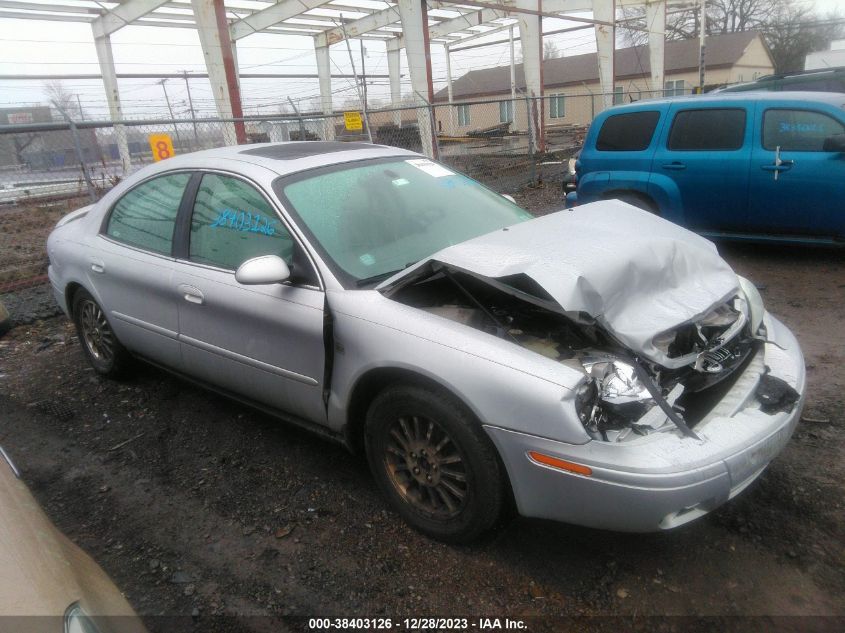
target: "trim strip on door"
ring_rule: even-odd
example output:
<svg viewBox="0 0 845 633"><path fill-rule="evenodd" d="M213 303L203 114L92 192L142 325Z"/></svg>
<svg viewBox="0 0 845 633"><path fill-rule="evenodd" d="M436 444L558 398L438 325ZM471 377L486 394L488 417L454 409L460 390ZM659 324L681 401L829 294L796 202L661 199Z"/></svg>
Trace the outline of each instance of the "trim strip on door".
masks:
<svg viewBox="0 0 845 633"><path fill-rule="evenodd" d="M316 379L257 360L193 338L185 335L179 334L177 340L197 348L252 367L312 386L316 386L319 384Z"/></svg>
<svg viewBox="0 0 845 633"><path fill-rule="evenodd" d="M120 320L174 340L178 339L178 333L167 329L139 319L112 310L111 315Z"/></svg>

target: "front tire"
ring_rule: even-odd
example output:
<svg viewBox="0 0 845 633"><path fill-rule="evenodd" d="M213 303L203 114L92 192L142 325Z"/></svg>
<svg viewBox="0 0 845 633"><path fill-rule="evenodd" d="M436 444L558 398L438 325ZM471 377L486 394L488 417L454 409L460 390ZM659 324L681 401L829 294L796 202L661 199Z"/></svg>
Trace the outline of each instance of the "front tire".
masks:
<svg viewBox="0 0 845 633"><path fill-rule="evenodd" d="M437 540L454 543L468 542L493 526L502 514L506 498L506 478L495 448L472 414L449 394L420 385L403 384L387 387L373 402L367 414L365 444L369 465L379 486L401 517L415 529Z"/></svg>
<svg viewBox="0 0 845 633"><path fill-rule="evenodd" d="M74 295L72 311L74 321L82 349L88 361L95 370L102 375L109 377L119 377L125 374L130 365L131 359L130 355L118 340L106 318L105 313L90 293L83 289L79 289Z"/></svg>

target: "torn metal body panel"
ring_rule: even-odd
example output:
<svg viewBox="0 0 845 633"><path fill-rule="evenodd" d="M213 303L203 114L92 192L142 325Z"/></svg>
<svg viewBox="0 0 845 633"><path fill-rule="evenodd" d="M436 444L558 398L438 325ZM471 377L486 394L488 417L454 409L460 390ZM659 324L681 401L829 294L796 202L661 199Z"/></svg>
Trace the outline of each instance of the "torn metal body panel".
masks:
<svg viewBox="0 0 845 633"><path fill-rule="evenodd" d="M737 276L720 256L711 242L647 212L618 201L610 200L555 213L488 234L445 249L382 283L378 288L389 295L405 284L423 274L432 262L495 280L507 280L519 276L528 277L547 294L542 298L568 313L584 313L596 319L627 348L667 367L685 365L654 345L655 336L695 321L737 294L739 287Z"/></svg>

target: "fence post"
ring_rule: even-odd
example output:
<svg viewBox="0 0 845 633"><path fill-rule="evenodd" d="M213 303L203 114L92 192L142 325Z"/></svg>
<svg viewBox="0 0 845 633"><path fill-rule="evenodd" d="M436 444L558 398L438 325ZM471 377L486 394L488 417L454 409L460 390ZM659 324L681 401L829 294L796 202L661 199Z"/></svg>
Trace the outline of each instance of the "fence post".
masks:
<svg viewBox="0 0 845 633"><path fill-rule="evenodd" d="M430 123L432 132L433 140L434 160L440 160L440 150L436 119L435 108L434 104L432 103L428 105Z"/></svg>
<svg viewBox="0 0 845 633"><path fill-rule="evenodd" d="M75 151L80 162L82 172L88 191L89 197L92 203L97 202L96 190L88 172L82 147L78 135L78 131L75 123L66 111L58 105L54 99L53 104L66 120L69 126Z"/></svg>
<svg viewBox="0 0 845 633"><path fill-rule="evenodd" d="M531 98L526 94L526 108L528 132L528 149L531 166L531 182L533 185L536 181L536 167L534 158L535 140L535 131L533 123L532 108Z"/></svg>

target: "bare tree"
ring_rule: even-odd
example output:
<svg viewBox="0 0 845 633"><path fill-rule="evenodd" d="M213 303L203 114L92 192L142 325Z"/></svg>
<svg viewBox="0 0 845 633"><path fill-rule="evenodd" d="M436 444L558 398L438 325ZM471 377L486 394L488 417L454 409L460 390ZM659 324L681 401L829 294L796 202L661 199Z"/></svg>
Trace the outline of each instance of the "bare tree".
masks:
<svg viewBox="0 0 845 633"><path fill-rule="evenodd" d="M544 40L543 45L543 60L553 59L561 57L559 49L557 45L554 41L550 40Z"/></svg>
<svg viewBox="0 0 845 633"><path fill-rule="evenodd" d="M77 95L67 90L62 80L55 79L44 82L42 89L48 100L56 104L70 116L76 119L80 119L84 118L84 112L80 106Z"/></svg>
<svg viewBox="0 0 845 633"><path fill-rule="evenodd" d="M707 0L707 31L708 35L750 31L758 31L762 34L771 52L776 72L784 72L802 68L807 53L826 48L830 41L842 36L844 32L841 15L834 13L822 18L806 5L797 0ZM666 39L671 41L695 38L699 33L700 10L695 8L669 12L666 23ZM641 45L647 43L648 36L646 31L622 28L620 29L623 45ZM623 14L627 24L640 29L654 27L645 23L645 17L641 8L624 8Z"/></svg>

